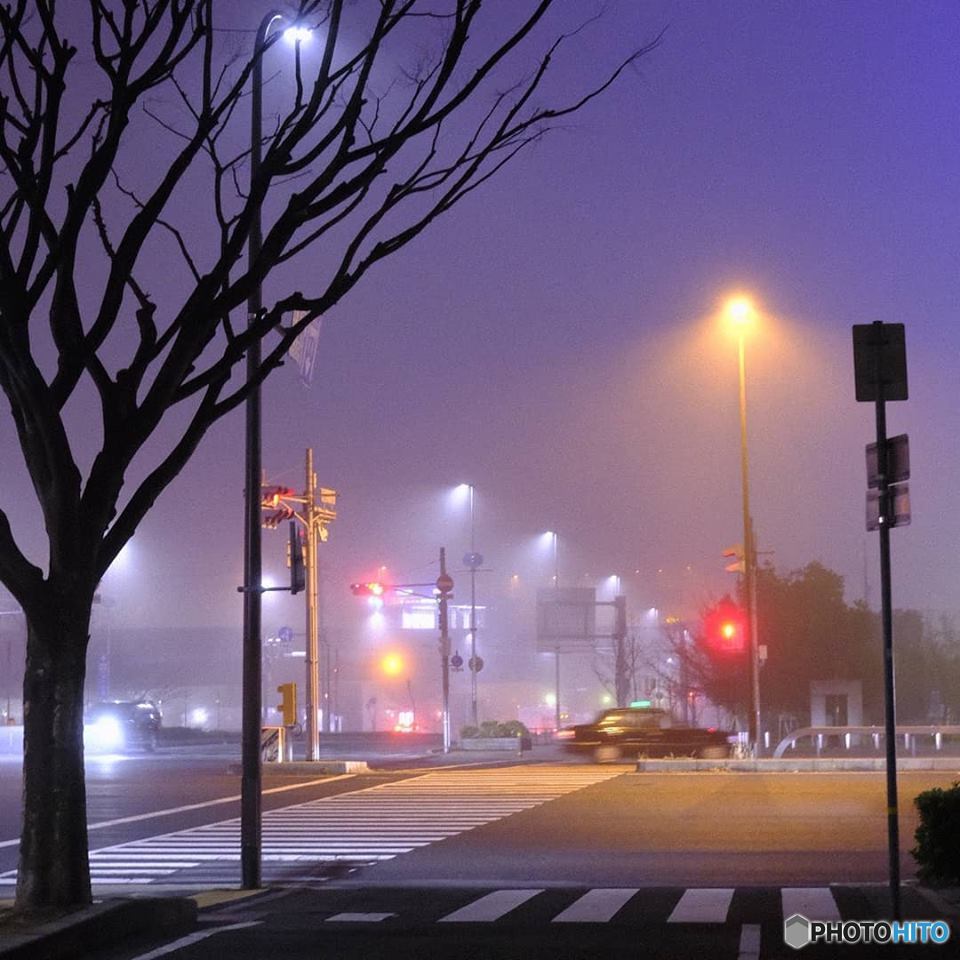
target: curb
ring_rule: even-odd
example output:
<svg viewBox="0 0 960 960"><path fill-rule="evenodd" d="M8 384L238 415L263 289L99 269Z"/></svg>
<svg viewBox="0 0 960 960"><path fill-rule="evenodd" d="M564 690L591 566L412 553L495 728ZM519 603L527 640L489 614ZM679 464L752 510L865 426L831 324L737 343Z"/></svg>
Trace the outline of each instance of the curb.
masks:
<svg viewBox="0 0 960 960"><path fill-rule="evenodd" d="M69 960L108 949L133 936L172 934L176 935L188 932L196 926L198 908L195 901L187 897L167 898L153 897L103 901L48 921L22 927L22 932L18 932L16 921L7 921L0 929L0 957L4 960Z"/></svg>
<svg viewBox="0 0 960 960"><path fill-rule="evenodd" d="M681 759L641 759L636 762L636 772L689 772L693 771L750 772L886 771L886 762L884 758L835 759L817 758L795 758L791 759L721 759L717 760ZM897 770L960 771L960 758L897 758Z"/></svg>
<svg viewBox="0 0 960 960"><path fill-rule="evenodd" d="M317 775L354 774L371 772L366 761L358 760L337 760L301 761L288 761L263 763L262 772L274 775ZM229 768L231 773L242 774L242 766L238 764L232 764Z"/></svg>

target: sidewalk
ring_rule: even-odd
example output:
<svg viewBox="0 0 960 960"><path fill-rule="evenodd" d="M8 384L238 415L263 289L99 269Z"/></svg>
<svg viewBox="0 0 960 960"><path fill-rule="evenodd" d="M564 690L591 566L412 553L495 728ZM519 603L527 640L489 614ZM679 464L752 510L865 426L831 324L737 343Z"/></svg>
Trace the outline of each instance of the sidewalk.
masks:
<svg viewBox="0 0 960 960"><path fill-rule="evenodd" d="M24 920L13 916L12 901L0 901L0 957L4 960L76 960L96 950L102 950L132 937L162 935L177 936L195 929L199 906L195 899L186 897L143 897L105 900L67 914L45 919Z"/></svg>

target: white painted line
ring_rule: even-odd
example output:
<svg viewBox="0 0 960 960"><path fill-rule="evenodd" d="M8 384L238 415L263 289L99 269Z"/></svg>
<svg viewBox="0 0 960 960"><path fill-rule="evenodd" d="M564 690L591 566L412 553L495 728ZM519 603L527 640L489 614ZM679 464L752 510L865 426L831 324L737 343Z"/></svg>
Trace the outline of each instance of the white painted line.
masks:
<svg viewBox="0 0 960 960"><path fill-rule="evenodd" d="M761 928L759 924L743 924L741 931L741 935L739 943L739 947L738 960L759 960L760 953L761 933Z"/></svg>
<svg viewBox="0 0 960 960"><path fill-rule="evenodd" d="M441 918L438 922L493 922L543 891L539 889L531 890L500 890L494 891Z"/></svg>
<svg viewBox="0 0 960 960"><path fill-rule="evenodd" d="M841 917L835 900L829 887L811 887L809 888L782 888L781 893L784 919L798 912L811 920L830 921L839 921Z"/></svg>
<svg viewBox="0 0 960 960"><path fill-rule="evenodd" d="M686 890L668 918L667 922L681 923L721 923L725 922L734 891L732 888L692 888Z"/></svg>
<svg viewBox="0 0 960 960"><path fill-rule="evenodd" d="M240 794L167 809L106 821L88 824L88 832L124 824L143 821L157 817L176 814L232 802L238 802L241 798ZM336 781L357 776L354 773L341 775L272 788L262 791L262 795L274 794ZM0 848L8 847L16 845L20 842L19 838L0 842Z"/></svg>
<svg viewBox="0 0 960 960"><path fill-rule="evenodd" d="M260 925L263 921L248 921L198 932L191 934L131 959L135 960L151 960L196 943L216 934L229 931L247 928Z"/></svg>
<svg viewBox="0 0 960 960"><path fill-rule="evenodd" d="M554 918L552 922L607 922L638 892L637 888L599 888L590 890Z"/></svg>
<svg viewBox="0 0 960 960"><path fill-rule="evenodd" d="M342 913L326 918L325 922L379 922L397 915L394 913L351 913Z"/></svg>

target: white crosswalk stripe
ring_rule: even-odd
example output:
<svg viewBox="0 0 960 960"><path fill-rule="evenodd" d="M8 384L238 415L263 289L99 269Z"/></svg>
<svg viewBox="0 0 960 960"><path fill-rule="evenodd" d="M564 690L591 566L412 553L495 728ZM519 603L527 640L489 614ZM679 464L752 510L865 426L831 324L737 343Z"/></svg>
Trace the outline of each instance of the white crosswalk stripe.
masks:
<svg viewBox="0 0 960 960"><path fill-rule="evenodd" d="M438 922L491 922L499 919L543 891L538 889L522 889L520 890L496 890L447 915L440 918Z"/></svg>
<svg viewBox="0 0 960 960"><path fill-rule="evenodd" d="M369 863L385 860L534 807L623 773L623 768L531 765L522 767L476 770L438 770L414 777L265 812L262 819L262 859L266 877L272 867L340 861ZM89 857L93 884L201 882L204 871L222 877L226 868L235 872L240 860L240 821L235 819L92 850ZM0 885L15 883L16 870L0 875Z"/></svg>
<svg viewBox="0 0 960 960"><path fill-rule="evenodd" d="M637 893L639 889L599 888L588 891L566 909L553 918L553 922L607 922Z"/></svg>
<svg viewBox="0 0 960 960"><path fill-rule="evenodd" d="M829 888L782 888L781 895L784 917L789 917L796 913L800 913L809 919L823 921L836 921L841 919L837 905Z"/></svg>
<svg viewBox="0 0 960 960"><path fill-rule="evenodd" d="M668 918L667 922L676 923L720 923L725 922L734 891L732 888L694 888L686 890Z"/></svg>

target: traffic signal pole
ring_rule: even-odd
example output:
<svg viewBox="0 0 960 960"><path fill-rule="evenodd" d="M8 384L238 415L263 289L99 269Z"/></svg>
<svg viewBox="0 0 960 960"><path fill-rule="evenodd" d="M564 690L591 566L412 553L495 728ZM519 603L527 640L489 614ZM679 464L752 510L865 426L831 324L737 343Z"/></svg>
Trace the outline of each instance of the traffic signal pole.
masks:
<svg viewBox="0 0 960 960"><path fill-rule="evenodd" d="M316 476L314 472L312 447L306 449L305 525L306 529L305 565L306 581L306 631L307 639L306 662L306 710L307 760L314 761L319 760L319 734L318 717L319 695L319 634L317 548L319 529L316 501Z"/></svg>
<svg viewBox="0 0 960 960"><path fill-rule="evenodd" d="M450 642L448 628L448 598L452 583L446 569L445 548L440 547L440 575L437 582L439 593L439 617L440 639L439 644L441 657L442 681L442 724L443 750L445 754L450 752L451 744L451 731L449 701L449 694Z"/></svg>

